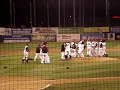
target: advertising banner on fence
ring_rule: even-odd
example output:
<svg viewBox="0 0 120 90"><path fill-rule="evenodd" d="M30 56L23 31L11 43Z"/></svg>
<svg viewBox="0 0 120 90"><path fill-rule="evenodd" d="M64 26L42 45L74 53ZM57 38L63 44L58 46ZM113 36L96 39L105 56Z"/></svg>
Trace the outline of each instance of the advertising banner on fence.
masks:
<svg viewBox="0 0 120 90"><path fill-rule="evenodd" d="M55 42L56 40L56 35L32 35L32 41L38 41L43 42L44 41L51 42Z"/></svg>
<svg viewBox="0 0 120 90"><path fill-rule="evenodd" d="M0 28L0 35L5 35L5 28Z"/></svg>
<svg viewBox="0 0 120 90"><path fill-rule="evenodd" d="M12 32L11 28L5 28L5 35L8 35L6 36L11 35L12 35Z"/></svg>
<svg viewBox="0 0 120 90"><path fill-rule="evenodd" d="M6 43L12 43L25 42L30 42L31 40L31 36L27 35L29 36L3 36L3 42Z"/></svg>
<svg viewBox="0 0 120 90"><path fill-rule="evenodd" d="M110 33L120 33L120 27L111 27L110 29Z"/></svg>
<svg viewBox="0 0 120 90"><path fill-rule="evenodd" d="M104 34L102 33L85 33L80 35L81 37L81 39L99 39L97 38L101 39L104 38Z"/></svg>
<svg viewBox="0 0 120 90"><path fill-rule="evenodd" d="M78 34L83 33L83 28L79 27L62 27L58 28L58 33L61 34Z"/></svg>
<svg viewBox="0 0 120 90"><path fill-rule="evenodd" d="M35 27L33 28L32 29L32 34L35 35L56 35L58 32L58 28L56 27L48 27L50 28L44 27Z"/></svg>
<svg viewBox="0 0 120 90"><path fill-rule="evenodd" d="M76 41L74 42L79 41L80 41L80 34L58 34L57 37L57 42L65 42Z"/></svg>
<svg viewBox="0 0 120 90"><path fill-rule="evenodd" d="M12 29L11 33L12 31L12 35L31 35L32 33L32 29L30 28L12 28L11 31Z"/></svg>
<svg viewBox="0 0 120 90"><path fill-rule="evenodd" d="M84 28L84 33L90 32L94 32L92 33L97 32L109 32L109 27L87 27L89 28Z"/></svg>
<svg viewBox="0 0 120 90"><path fill-rule="evenodd" d="M0 28L0 35L12 35L11 30L11 28Z"/></svg>

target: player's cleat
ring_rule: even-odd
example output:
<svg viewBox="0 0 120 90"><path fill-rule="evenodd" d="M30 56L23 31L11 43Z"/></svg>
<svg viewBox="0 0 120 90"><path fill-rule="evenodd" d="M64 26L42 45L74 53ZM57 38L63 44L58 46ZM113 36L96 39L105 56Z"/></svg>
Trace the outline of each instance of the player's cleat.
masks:
<svg viewBox="0 0 120 90"><path fill-rule="evenodd" d="M108 54L104 54L103 57L108 57Z"/></svg>
<svg viewBox="0 0 120 90"><path fill-rule="evenodd" d="M87 57L90 57L88 54Z"/></svg>
<svg viewBox="0 0 120 90"><path fill-rule="evenodd" d="M69 56L65 55L65 59L68 59L68 57Z"/></svg>
<svg viewBox="0 0 120 90"><path fill-rule="evenodd" d="M28 59L24 61L26 62L24 63L28 63Z"/></svg>
<svg viewBox="0 0 120 90"><path fill-rule="evenodd" d="M72 59L71 54L69 58L71 59L71 57Z"/></svg>
<svg viewBox="0 0 120 90"><path fill-rule="evenodd" d="M21 61L21 63L28 63L29 61L30 60L34 60L31 58L26 58L28 59L23 58Z"/></svg>
<svg viewBox="0 0 120 90"><path fill-rule="evenodd" d="M22 58L21 63L24 63L25 59L23 59Z"/></svg>

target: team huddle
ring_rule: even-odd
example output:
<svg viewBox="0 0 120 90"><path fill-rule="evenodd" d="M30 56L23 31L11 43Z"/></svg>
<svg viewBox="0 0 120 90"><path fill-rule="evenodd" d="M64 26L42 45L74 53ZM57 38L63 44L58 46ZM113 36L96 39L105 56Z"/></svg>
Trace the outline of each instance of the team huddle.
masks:
<svg viewBox="0 0 120 90"><path fill-rule="evenodd" d="M48 63L50 63L50 59L48 53L48 51L47 42L45 42L38 44L38 46L36 48L36 53L34 58L34 62L36 62L37 57L39 57L41 61L41 64ZM22 60L22 63L28 63L29 58L28 57L29 53L28 55L29 52L28 43L27 43L24 49L24 56Z"/></svg>
<svg viewBox="0 0 120 90"><path fill-rule="evenodd" d="M93 39L93 40L91 39L86 40L88 41L82 40L77 43L73 42L69 43L71 42L66 42L62 43L61 48L61 59L65 60L67 59L71 59L73 57L83 57L81 58L85 57L84 52L86 47L86 53L87 57L102 57L107 56L106 49L106 44L105 40L101 40ZM38 44L38 46L36 48L36 53L34 58L34 62L36 62L37 58L39 57L41 61L39 62L42 64L46 63L50 63L50 59L48 53L48 49L47 42L45 42ZM24 49L24 56L22 60L22 63L27 63L30 58L28 58L29 54L29 52L28 43L27 43Z"/></svg>
<svg viewBox="0 0 120 90"><path fill-rule="evenodd" d="M66 42L62 43L61 48L61 59L64 59L62 60L67 59L71 59L71 57L83 57L81 58L85 57L84 52L86 47L86 49L87 53L86 51L87 57L102 57L107 56L106 49L106 44L105 40L100 39L102 40L95 39L91 40L93 39L88 39L85 43L85 40L82 40L77 43L73 42Z"/></svg>

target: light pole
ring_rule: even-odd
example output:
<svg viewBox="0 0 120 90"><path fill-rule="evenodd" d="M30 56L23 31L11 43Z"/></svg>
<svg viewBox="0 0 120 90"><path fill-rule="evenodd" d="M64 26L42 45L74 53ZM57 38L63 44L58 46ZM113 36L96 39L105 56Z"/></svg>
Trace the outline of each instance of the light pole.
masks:
<svg viewBox="0 0 120 90"><path fill-rule="evenodd" d="M13 17L14 21L14 27L16 24L16 16L15 5L15 1L13 1L13 12L14 16L13 14L14 19Z"/></svg>
<svg viewBox="0 0 120 90"><path fill-rule="evenodd" d="M30 10L29 8L30 12L30 27L32 27L32 7L31 0L30 1Z"/></svg>
<svg viewBox="0 0 120 90"><path fill-rule="evenodd" d="M82 5L83 3L83 20L82 18L83 25L83 29L84 27L84 0L81 1L83 1Z"/></svg>
<svg viewBox="0 0 120 90"><path fill-rule="evenodd" d="M75 0L73 0L73 21L74 23L73 24L75 28L76 24L76 17L75 19L76 15L75 12L76 14L75 5L76 5Z"/></svg>
<svg viewBox="0 0 120 90"><path fill-rule="evenodd" d="M64 1L64 7L63 11L64 15L64 28L66 25L65 26L66 23L66 19L65 21L66 17L66 12L65 14L66 10L66 0L62 0Z"/></svg>
<svg viewBox="0 0 120 90"><path fill-rule="evenodd" d="M109 26L109 0L106 0L106 26Z"/></svg>
<svg viewBox="0 0 120 90"><path fill-rule="evenodd" d="M47 0L47 24L49 28L49 1Z"/></svg>
<svg viewBox="0 0 120 90"><path fill-rule="evenodd" d="M10 10L10 26L12 26L12 0L9 0Z"/></svg>
<svg viewBox="0 0 120 90"><path fill-rule="evenodd" d="M96 24L96 15L95 17L96 13L96 9L95 0L94 1L93 5L94 3L93 7L94 19L94 28Z"/></svg>
<svg viewBox="0 0 120 90"><path fill-rule="evenodd" d="M35 28L36 26L36 4L35 0L33 0L33 13L34 23Z"/></svg>
<svg viewBox="0 0 120 90"><path fill-rule="evenodd" d="M61 6L60 0L58 0L58 26L60 27L61 26L60 21L61 23L60 18L60 13L61 15L60 11L61 9L60 8L60 4Z"/></svg>

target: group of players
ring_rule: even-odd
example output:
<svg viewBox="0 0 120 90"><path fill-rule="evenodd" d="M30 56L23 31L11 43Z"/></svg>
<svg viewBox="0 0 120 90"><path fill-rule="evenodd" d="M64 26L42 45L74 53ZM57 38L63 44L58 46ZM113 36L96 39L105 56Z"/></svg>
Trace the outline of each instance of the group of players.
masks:
<svg viewBox="0 0 120 90"><path fill-rule="evenodd" d="M34 58L34 62L36 62L36 59L39 57L41 61L41 64L50 63L50 59L48 53L48 49L47 42L45 42L38 44L38 46L36 48L36 53ZM26 45L24 49L24 56L22 60L22 63L29 63L27 62L31 59L27 56L29 56L29 52L28 43L26 43Z"/></svg>
<svg viewBox="0 0 120 90"><path fill-rule="evenodd" d="M86 40L82 40L77 43L73 42L63 42L61 46L61 59L65 60L70 59L73 57L83 57L81 58L85 57L84 52L86 47L87 54L86 52L88 58L89 57L102 57L107 56L106 49L106 44L105 40L101 39L87 39L89 40L84 41ZM34 58L34 62L36 62L36 59L39 57L41 61L41 64L48 63L50 63L50 59L48 53L48 49L47 42L45 42L38 44L38 46L36 48L36 53ZM26 63L28 62L30 58L28 58L29 54L29 52L28 43L27 43L24 49L24 57L22 59L22 63Z"/></svg>
<svg viewBox="0 0 120 90"><path fill-rule="evenodd" d="M89 57L102 57L107 56L106 49L106 43L104 39L87 39L89 40L84 41L86 40L82 40L77 43L73 42L63 42L61 46L61 59L65 60L66 59L71 59L71 57L83 57L81 58L85 57L84 52L86 47L87 54L86 52L88 58Z"/></svg>

